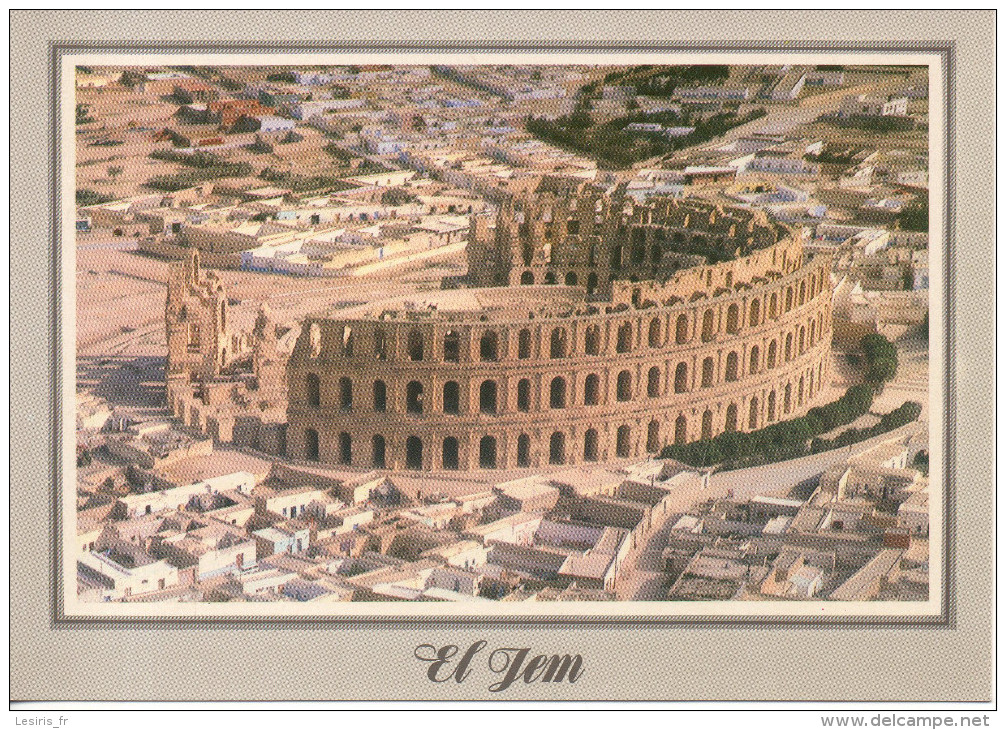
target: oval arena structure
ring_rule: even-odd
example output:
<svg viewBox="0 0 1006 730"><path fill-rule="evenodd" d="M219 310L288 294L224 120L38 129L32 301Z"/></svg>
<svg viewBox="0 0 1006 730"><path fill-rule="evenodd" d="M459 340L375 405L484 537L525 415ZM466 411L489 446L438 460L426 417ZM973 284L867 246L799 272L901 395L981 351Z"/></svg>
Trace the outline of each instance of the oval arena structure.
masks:
<svg viewBox="0 0 1006 730"><path fill-rule="evenodd" d="M804 257L801 233L769 221L762 212L691 199L636 202L621 187L607 192L582 184L553 189L543 187L503 205L495 219L475 218L468 243L469 288L440 290L306 317L286 368L288 394L286 450L291 458L351 466L432 471L531 468L636 459L658 453L666 445L713 437L725 431L751 431L804 412L817 401L831 375L831 310L830 259Z"/></svg>

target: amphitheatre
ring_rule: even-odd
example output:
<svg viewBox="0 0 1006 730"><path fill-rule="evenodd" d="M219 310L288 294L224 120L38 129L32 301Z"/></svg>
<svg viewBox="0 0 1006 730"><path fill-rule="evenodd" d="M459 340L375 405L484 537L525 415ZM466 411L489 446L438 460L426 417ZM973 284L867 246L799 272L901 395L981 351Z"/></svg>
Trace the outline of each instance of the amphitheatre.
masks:
<svg viewBox="0 0 1006 730"><path fill-rule="evenodd" d="M228 327L226 294L212 272L201 272L197 252L172 267L167 306L169 404L177 417L219 439L294 460L349 467L429 471L543 468L643 458L669 445L711 438L725 431L751 431L804 412L823 394L831 369L831 291L829 258L805 256L800 232L770 221L762 212L690 199L655 198L642 203L626 195L624 186L605 190L584 182L560 184L545 178L535 191L502 203L495 217L473 216L467 248L468 274L463 280L445 281L441 290L320 311L303 318L298 327L282 331L263 309L252 332L236 332Z"/></svg>

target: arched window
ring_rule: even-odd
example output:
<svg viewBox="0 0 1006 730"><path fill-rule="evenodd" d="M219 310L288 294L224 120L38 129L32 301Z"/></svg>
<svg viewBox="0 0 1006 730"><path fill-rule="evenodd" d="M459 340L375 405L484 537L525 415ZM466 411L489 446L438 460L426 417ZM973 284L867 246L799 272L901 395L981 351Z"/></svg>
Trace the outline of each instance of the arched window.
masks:
<svg viewBox="0 0 1006 730"><path fill-rule="evenodd" d="M597 291L598 283L598 277L596 273L589 273L587 281L587 294L592 295Z"/></svg>
<svg viewBox="0 0 1006 730"><path fill-rule="evenodd" d="M787 362L792 359L792 355L793 337L792 333L786 334L784 353L784 361Z"/></svg>
<svg viewBox="0 0 1006 730"><path fill-rule="evenodd" d="M750 374L755 374L759 371L760 352L760 348L756 345L751 348L749 355L749 370Z"/></svg>
<svg viewBox="0 0 1006 730"><path fill-rule="evenodd" d="M353 399L352 390L352 382L350 378L346 377L341 377L339 381L340 403L340 409L347 411L352 409L352 403Z"/></svg>
<svg viewBox="0 0 1006 730"><path fill-rule="evenodd" d="M441 462L444 469L455 470L459 468L459 450L457 438L449 436L443 439L442 450L442 458Z"/></svg>
<svg viewBox="0 0 1006 730"><path fill-rule="evenodd" d="M380 467L382 468L386 466L386 445L384 437L380 435L374 435L372 438L372 463L374 467Z"/></svg>
<svg viewBox="0 0 1006 730"><path fill-rule="evenodd" d="M702 374L701 383L702 387L710 387L713 385L714 377L714 362L712 357L708 357L703 360L702 367Z"/></svg>
<svg viewBox="0 0 1006 730"><path fill-rule="evenodd" d="M616 435L616 457L625 458L629 456L631 451L631 431L629 426L623 425L618 428Z"/></svg>
<svg viewBox="0 0 1006 730"><path fill-rule="evenodd" d="M554 359L566 357L567 352L566 343L566 333L564 329L560 327L556 327L552 331L550 339L550 357Z"/></svg>
<svg viewBox="0 0 1006 730"><path fill-rule="evenodd" d="M445 333L444 342L444 362L459 362L460 348L460 342L459 333L453 330L449 330Z"/></svg>
<svg viewBox="0 0 1006 730"><path fill-rule="evenodd" d="M376 360L382 361L387 359L387 343L386 336L383 330L377 329L374 334L374 355Z"/></svg>
<svg viewBox="0 0 1006 730"><path fill-rule="evenodd" d="M653 420L648 424L647 435L647 453L656 453L660 448L659 424L657 420Z"/></svg>
<svg viewBox="0 0 1006 730"><path fill-rule="evenodd" d="M730 352L726 359L724 379L728 382L735 382L738 378L738 356L736 352Z"/></svg>
<svg viewBox="0 0 1006 730"><path fill-rule="evenodd" d="M805 295L806 291L805 282L801 281L799 287L798 304L803 305L805 301Z"/></svg>
<svg viewBox="0 0 1006 730"><path fill-rule="evenodd" d="M531 400L530 389L530 380L526 378L519 380L517 387L517 410L523 412L529 412Z"/></svg>
<svg viewBox="0 0 1006 730"><path fill-rule="evenodd" d="M739 329L739 306L735 303L728 307L727 313L726 332L732 334L737 333Z"/></svg>
<svg viewBox="0 0 1006 730"><path fill-rule="evenodd" d="M482 413L493 414L497 413L497 383L493 380L486 380L481 383L479 391L479 398L480 410Z"/></svg>
<svg viewBox="0 0 1006 730"><path fill-rule="evenodd" d="M775 391L770 391L767 401L767 418L768 422L774 422L776 418L776 395Z"/></svg>
<svg viewBox="0 0 1006 730"><path fill-rule="evenodd" d="M414 330L409 333L408 338L408 356L411 361L423 361L424 349L423 337L421 333Z"/></svg>
<svg viewBox="0 0 1006 730"><path fill-rule="evenodd" d="M595 374L589 374L584 381L584 405L590 406L599 404L599 377Z"/></svg>
<svg viewBox="0 0 1006 730"><path fill-rule="evenodd" d="M773 293L770 297L769 312L769 317L774 320L778 318L778 301L777 294Z"/></svg>
<svg viewBox="0 0 1006 730"><path fill-rule="evenodd" d="M550 407L554 409L566 408L566 380L560 376L552 379L550 386Z"/></svg>
<svg viewBox="0 0 1006 730"><path fill-rule="evenodd" d="M406 442L406 468L413 469L421 469L423 465L423 444L420 438L416 436L409 436Z"/></svg>
<svg viewBox="0 0 1006 730"><path fill-rule="evenodd" d="M551 435L549 443L549 460L550 464L558 464L560 465L565 463L565 436L562 432L556 431Z"/></svg>
<svg viewBox="0 0 1006 730"><path fill-rule="evenodd" d="M737 430L738 414L738 410L736 404L732 403L727 408L724 428L725 432L734 432Z"/></svg>
<svg viewBox="0 0 1006 730"><path fill-rule="evenodd" d="M584 438L583 461L593 462L598 460L598 435L596 429L590 428L585 433Z"/></svg>
<svg viewBox="0 0 1006 730"><path fill-rule="evenodd" d="M385 412L387 409L387 391L386 384L381 380L376 380L373 385L373 409L377 412Z"/></svg>
<svg viewBox="0 0 1006 730"><path fill-rule="evenodd" d="M625 322L618 327L617 334L616 352L621 353L629 352L632 348L632 326L630 322Z"/></svg>
<svg viewBox="0 0 1006 730"><path fill-rule="evenodd" d="M611 255L611 268L617 271L621 269L622 265L623 252L623 248L620 244L613 247Z"/></svg>
<svg viewBox="0 0 1006 730"><path fill-rule="evenodd" d="M804 379L801 375L798 385L797 398L797 405L798 407L803 405L804 389Z"/></svg>
<svg viewBox="0 0 1006 730"><path fill-rule="evenodd" d="M600 348L600 329L598 325L591 325L586 328L584 346L585 354L592 355L598 355Z"/></svg>
<svg viewBox="0 0 1006 730"><path fill-rule="evenodd" d="M318 375L314 373L308 373L306 377L306 399L308 407L320 407L321 403L320 396L320 379Z"/></svg>
<svg viewBox="0 0 1006 730"><path fill-rule="evenodd" d="M479 443L479 462L480 468L487 469L492 469L496 468L497 462L497 443L495 438L491 436L484 436Z"/></svg>
<svg viewBox="0 0 1006 730"><path fill-rule="evenodd" d="M417 381L412 381L407 384L406 391L406 409L408 413L422 414L423 410L423 385Z"/></svg>
<svg viewBox="0 0 1006 730"><path fill-rule="evenodd" d="M686 314L682 314L677 317L675 332L675 340L677 344L686 344L688 340L688 320Z"/></svg>
<svg viewBox="0 0 1006 730"><path fill-rule="evenodd" d="M687 363L682 362L677 365L675 370L674 389L674 393L685 393L688 389L688 372Z"/></svg>
<svg viewBox="0 0 1006 730"><path fill-rule="evenodd" d="M676 445L684 445L687 441L687 418L683 415L679 415L675 422L675 435L674 440Z"/></svg>
<svg viewBox="0 0 1006 730"><path fill-rule="evenodd" d="M345 432L339 433L339 463L345 465L350 465L352 462L352 440L350 435Z"/></svg>
<svg viewBox="0 0 1006 730"><path fill-rule="evenodd" d="M789 414L791 410L791 398L792 388L791 384L787 384L784 391L783 406L783 414Z"/></svg>
<svg viewBox="0 0 1006 730"><path fill-rule="evenodd" d="M647 395L652 398L659 397L660 393L660 371L658 367L654 366L649 369L647 380Z"/></svg>
<svg viewBox="0 0 1006 730"><path fill-rule="evenodd" d="M518 359L526 359L531 357L531 332L527 329L523 329L519 332L518 339Z"/></svg>
<svg viewBox="0 0 1006 730"><path fill-rule="evenodd" d="M750 402L748 424L749 430L756 430L758 427L758 418L759 414L758 409L759 404L757 398L753 397Z"/></svg>
<svg viewBox="0 0 1006 730"><path fill-rule="evenodd" d="M526 467L530 465L530 440L529 436L525 434L521 434L517 440L517 463L518 467Z"/></svg>
<svg viewBox="0 0 1006 730"><path fill-rule="evenodd" d="M776 367L777 357L777 351L778 349L776 340L772 340L769 344L766 365L768 369L772 369Z"/></svg>
<svg viewBox="0 0 1006 730"><path fill-rule="evenodd" d="M534 285L534 277L531 271L525 271L521 274L520 281L520 285Z"/></svg>
<svg viewBox="0 0 1006 730"><path fill-rule="evenodd" d="M661 347L661 328L659 319L655 318L649 323L648 339L648 343L651 348Z"/></svg>
<svg viewBox="0 0 1006 730"><path fill-rule="evenodd" d="M802 325L799 329L798 340L798 353L802 355L805 350L805 329Z"/></svg>
<svg viewBox="0 0 1006 730"><path fill-rule="evenodd" d="M317 430L311 428L305 429L305 459L312 461L319 461L319 438Z"/></svg>
<svg viewBox="0 0 1006 730"><path fill-rule="evenodd" d="M455 381L446 381L443 387L443 411L447 414L458 414L460 411L460 401L459 384Z"/></svg>
<svg viewBox="0 0 1006 730"><path fill-rule="evenodd" d="M578 282L578 276L573 272L568 272L565 276L565 286L576 286Z"/></svg>
<svg viewBox="0 0 1006 730"><path fill-rule="evenodd" d="M494 361L498 360L498 338L496 332L490 331L483 334L480 340L480 359L483 361Z"/></svg>
<svg viewBox="0 0 1006 730"><path fill-rule="evenodd" d="M712 340L714 335L714 312L711 310L706 310L703 317L701 340L704 342L708 342Z"/></svg>
<svg viewBox="0 0 1006 730"><path fill-rule="evenodd" d="M815 343L816 339L816 321L811 320L809 328L809 337L808 346L813 347Z"/></svg>
<svg viewBox="0 0 1006 730"><path fill-rule="evenodd" d="M627 401L631 400L632 394L632 381L631 374L626 370L622 370L617 377L617 383L616 396L618 401Z"/></svg>
<svg viewBox="0 0 1006 730"><path fill-rule="evenodd" d="M790 311L793 306L793 288L788 286L786 293L786 300L785 311Z"/></svg>
<svg viewBox="0 0 1006 730"><path fill-rule="evenodd" d="M703 414L702 418L701 435L701 440L710 439L712 436L712 421L713 415L711 411L707 409Z"/></svg>
<svg viewBox="0 0 1006 730"><path fill-rule="evenodd" d="M760 303L757 299L751 302L749 313L749 327L755 327L759 324L760 316Z"/></svg>

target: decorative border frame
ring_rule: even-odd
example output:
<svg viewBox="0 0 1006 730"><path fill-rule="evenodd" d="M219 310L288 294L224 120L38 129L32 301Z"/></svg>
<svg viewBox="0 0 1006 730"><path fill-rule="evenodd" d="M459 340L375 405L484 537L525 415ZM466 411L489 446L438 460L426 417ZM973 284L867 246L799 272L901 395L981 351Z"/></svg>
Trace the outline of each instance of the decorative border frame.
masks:
<svg viewBox="0 0 1006 730"><path fill-rule="evenodd" d="M956 440L955 341L955 195L954 107L956 70L954 41L857 43L843 41L792 43L732 41L696 43L525 41L521 42L385 41L283 42L55 41L49 42L50 142L48 157L50 173L50 277L52 296L48 313L51 341L50 451L54 466L50 495L50 627L56 629L184 629L189 628L276 629L347 628L351 629L550 628L841 628L956 628L956 606L952 589L955 579L954 547L956 522L954 509ZM61 325L62 267L60 64L62 56L73 52L105 52L163 53L370 52L486 53L491 52L583 53L756 52L797 53L924 53L940 56L943 81L944 199L943 242L944 388L942 584L939 614L922 616L677 616L673 615L547 616L409 616L254 616L142 617L68 616L64 611L62 508L63 465L60 456L62 449Z"/></svg>

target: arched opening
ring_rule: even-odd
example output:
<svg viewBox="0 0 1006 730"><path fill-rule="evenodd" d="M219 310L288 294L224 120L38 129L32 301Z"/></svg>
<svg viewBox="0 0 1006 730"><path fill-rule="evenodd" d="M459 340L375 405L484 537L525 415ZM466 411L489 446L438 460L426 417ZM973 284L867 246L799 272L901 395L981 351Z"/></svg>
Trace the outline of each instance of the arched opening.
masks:
<svg viewBox="0 0 1006 730"><path fill-rule="evenodd" d="M682 445L687 442L687 418L683 415L679 415L675 422L675 444Z"/></svg>
<svg viewBox="0 0 1006 730"><path fill-rule="evenodd" d="M790 333L786 335L784 353L784 361L789 362L792 358L793 335Z"/></svg>
<svg viewBox="0 0 1006 730"><path fill-rule="evenodd" d="M659 397L660 393L660 371L658 367L654 366L649 369L647 379L647 395L652 398Z"/></svg>
<svg viewBox="0 0 1006 730"><path fill-rule="evenodd" d="M798 300L798 304L802 306L805 301L805 295L806 291L805 282L800 282Z"/></svg>
<svg viewBox="0 0 1006 730"><path fill-rule="evenodd" d="M566 380L560 376L552 379L550 386L550 407L554 409L566 408Z"/></svg>
<svg viewBox="0 0 1006 730"><path fill-rule="evenodd" d="M409 436L406 442L406 468L413 469L421 469L423 465L423 445L421 439L416 436Z"/></svg>
<svg viewBox="0 0 1006 730"><path fill-rule="evenodd" d="M613 247L611 255L611 268L616 271L620 270L622 266L623 250L623 246L619 244Z"/></svg>
<svg viewBox="0 0 1006 730"><path fill-rule="evenodd" d="M701 435L701 439L705 440L712 438L712 421L713 415L710 410L706 410L703 414L702 418Z"/></svg>
<svg viewBox="0 0 1006 730"><path fill-rule="evenodd" d="M767 355L767 361L766 365L768 369L772 369L776 367L777 357L777 351L778 349L776 340L772 340L769 344Z"/></svg>
<svg viewBox="0 0 1006 730"><path fill-rule="evenodd" d="M526 467L530 465L530 440L529 436L525 434L521 434L517 440L517 465L520 467Z"/></svg>
<svg viewBox="0 0 1006 730"><path fill-rule="evenodd" d="M751 348L749 355L749 370L750 374L756 374L759 368L760 354L760 348L756 345Z"/></svg>
<svg viewBox="0 0 1006 730"><path fill-rule="evenodd" d="M711 310L706 310L703 316L701 339L704 342L708 342L713 339L714 331L714 312Z"/></svg>
<svg viewBox="0 0 1006 730"><path fill-rule="evenodd" d="M630 441L631 435L630 426L624 425L619 427L616 433L616 457L625 458L630 455L631 447Z"/></svg>
<svg viewBox="0 0 1006 730"><path fill-rule="evenodd" d="M341 432L338 437L339 445L339 463L345 465L350 465L352 462L352 440L350 435L345 432Z"/></svg>
<svg viewBox="0 0 1006 730"><path fill-rule="evenodd" d="M724 379L728 382L735 382L738 378L738 356L736 352L730 352L726 359Z"/></svg>
<svg viewBox="0 0 1006 730"><path fill-rule="evenodd" d="M655 318L649 323L648 339L648 343L651 348L661 347L661 328L659 319Z"/></svg>
<svg viewBox="0 0 1006 730"><path fill-rule="evenodd" d="M565 463L565 435L561 432L557 431L551 435L549 443L549 460L550 464L558 464L560 465Z"/></svg>
<svg viewBox="0 0 1006 730"><path fill-rule="evenodd" d="M455 470L459 468L459 451L458 440L454 437L449 436L443 440L442 449L442 458L441 462L444 469L448 469Z"/></svg>
<svg viewBox="0 0 1006 730"><path fill-rule="evenodd" d="M589 428L584 435L583 461L593 462L598 460L598 435L596 429Z"/></svg>
<svg viewBox="0 0 1006 730"><path fill-rule="evenodd" d="M688 320L686 315L682 314L677 317L675 332L675 340L677 344L686 344L688 340Z"/></svg>
<svg viewBox="0 0 1006 730"><path fill-rule="evenodd" d="M531 400L530 391L530 380L525 378L519 381L517 385L517 410L521 412L529 412Z"/></svg>
<svg viewBox="0 0 1006 730"><path fill-rule="evenodd" d="M382 361L387 359L387 343L386 336L383 330L377 329L374 334L374 355L376 360Z"/></svg>
<svg viewBox="0 0 1006 730"><path fill-rule="evenodd" d="M616 396L618 401L627 401L631 400L632 394L632 383L631 374L626 369L618 373L617 380Z"/></svg>
<svg viewBox="0 0 1006 730"><path fill-rule="evenodd" d="M788 287L786 293L785 307L785 311L789 312L793 306L793 291L792 287Z"/></svg>
<svg viewBox="0 0 1006 730"><path fill-rule="evenodd" d="M632 348L632 326L630 322L625 322L618 327L617 333L616 352L621 353L629 352Z"/></svg>
<svg viewBox="0 0 1006 730"><path fill-rule="evenodd" d="M376 380L373 385L373 407L375 412L385 412L387 409L387 391L386 384L381 380Z"/></svg>
<svg viewBox="0 0 1006 730"><path fill-rule="evenodd" d="M677 365L675 370L674 387L674 393L685 393L688 389L688 369L686 363L682 362Z"/></svg>
<svg viewBox="0 0 1006 730"><path fill-rule="evenodd" d="M423 411L423 385L417 381L412 381L407 384L406 391L406 411L409 413L421 414Z"/></svg>
<svg viewBox="0 0 1006 730"><path fill-rule="evenodd" d="M649 424L647 430L647 453L656 453L660 448L659 424L657 420L652 420Z"/></svg>
<svg viewBox="0 0 1006 730"><path fill-rule="evenodd" d="M587 294L592 295L597 292L598 282L598 277L596 273L591 273L588 275L586 291L587 289Z"/></svg>
<svg viewBox="0 0 1006 730"><path fill-rule="evenodd" d="M445 414L459 414L460 410L460 399L459 384L455 381L447 381L443 387L443 409Z"/></svg>
<svg viewBox="0 0 1006 730"><path fill-rule="evenodd" d="M518 339L518 359L526 359L531 357L531 332L527 329L523 329L519 332Z"/></svg>
<svg viewBox="0 0 1006 730"><path fill-rule="evenodd" d="M352 403L353 399L352 390L352 382L350 378L346 377L341 377L339 381L340 405L340 410L348 411L352 409Z"/></svg>
<svg viewBox="0 0 1006 730"><path fill-rule="evenodd" d="M490 331L483 334L480 340L480 359L483 361L494 361L498 360L498 337L495 331Z"/></svg>
<svg viewBox="0 0 1006 730"><path fill-rule="evenodd" d="M770 297L769 310L769 317L774 320L778 318L778 301L777 294L773 293Z"/></svg>
<svg viewBox="0 0 1006 730"><path fill-rule="evenodd" d="M565 276L565 286L576 286L578 282L578 278L575 272L568 272Z"/></svg>
<svg viewBox="0 0 1006 730"><path fill-rule="evenodd" d="M534 285L534 277L531 271L526 271L521 274L520 279L520 285Z"/></svg>
<svg viewBox="0 0 1006 730"><path fill-rule="evenodd" d="M759 300L753 300L750 306L749 315L749 327L755 327L759 324L760 316L760 304Z"/></svg>
<svg viewBox="0 0 1006 730"><path fill-rule="evenodd" d="M374 467L380 467L382 468L386 466L386 445L384 437L380 435L374 435L372 438L372 463Z"/></svg>
<svg viewBox="0 0 1006 730"><path fill-rule="evenodd" d="M735 303L728 307L727 313L726 332L732 334L737 333L739 329L739 306Z"/></svg>
<svg viewBox="0 0 1006 730"><path fill-rule="evenodd" d="M803 405L804 393L804 379L801 375L798 385L797 396L797 405L798 407Z"/></svg>
<svg viewBox="0 0 1006 730"><path fill-rule="evenodd" d="M497 443L495 438L491 436L484 436L479 443L479 462L480 468L487 469L492 469L496 468L497 462Z"/></svg>
<svg viewBox="0 0 1006 730"><path fill-rule="evenodd" d="M314 373L308 373L306 377L306 399L308 407L320 407L321 403L320 392L320 379L318 375Z"/></svg>
<svg viewBox="0 0 1006 730"><path fill-rule="evenodd" d="M737 430L738 414L737 404L731 403L728 407L726 411L725 423L724 428L725 432L734 432Z"/></svg>
<svg viewBox="0 0 1006 730"><path fill-rule="evenodd" d="M319 461L319 436L317 430L311 428L305 429L305 459L312 461Z"/></svg>
<svg viewBox="0 0 1006 730"><path fill-rule="evenodd" d="M784 391L783 404L783 414L789 414L791 410L791 400L792 388L791 384L787 384Z"/></svg>
<svg viewBox="0 0 1006 730"><path fill-rule="evenodd" d="M805 352L805 328L801 326L798 331L798 353L801 355Z"/></svg>
<svg viewBox="0 0 1006 730"><path fill-rule="evenodd" d="M566 341L566 333L563 328L557 327L552 330L550 338L550 357L554 359L566 357L567 352Z"/></svg>
<svg viewBox="0 0 1006 730"><path fill-rule="evenodd" d="M599 353L600 345L600 329L598 325L591 325L586 328L584 346L585 354L592 355L596 355Z"/></svg>
<svg viewBox="0 0 1006 730"><path fill-rule="evenodd" d="M759 403L757 397L753 397L750 402L749 410L748 429L752 431L758 429Z"/></svg>
<svg viewBox="0 0 1006 730"><path fill-rule="evenodd" d="M453 330L449 330L445 333L444 342L444 362L459 362L460 348L460 340L459 333Z"/></svg>
<svg viewBox="0 0 1006 730"><path fill-rule="evenodd" d="M714 377L714 362L712 357L707 357L703 360L702 367L702 372L701 383L702 387L710 387L713 385Z"/></svg>
<svg viewBox="0 0 1006 730"><path fill-rule="evenodd" d="M768 396L767 403L767 422L774 422L776 418L776 395L775 391L771 391Z"/></svg>
<svg viewBox="0 0 1006 730"><path fill-rule="evenodd" d="M584 381L584 405L590 406L599 404L599 377L595 374L589 374Z"/></svg>
<svg viewBox="0 0 1006 730"><path fill-rule="evenodd" d="M808 346L813 347L815 343L816 339L816 321L812 320L809 327L809 335Z"/></svg>
<svg viewBox="0 0 1006 730"><path fill-rule="evenodd" d="M493 414L497 413L497 383L493 380L486 380L481 383L479 391L479 404L480 412L489 414Z"/></svg>
<svg viewBox="0 0 1006 730"><path fill-rule="evenodd" d="M408 356L411 361L423 361L424 349L423 337L421 333L417 331L411 331L408 336Z"/></svg>

